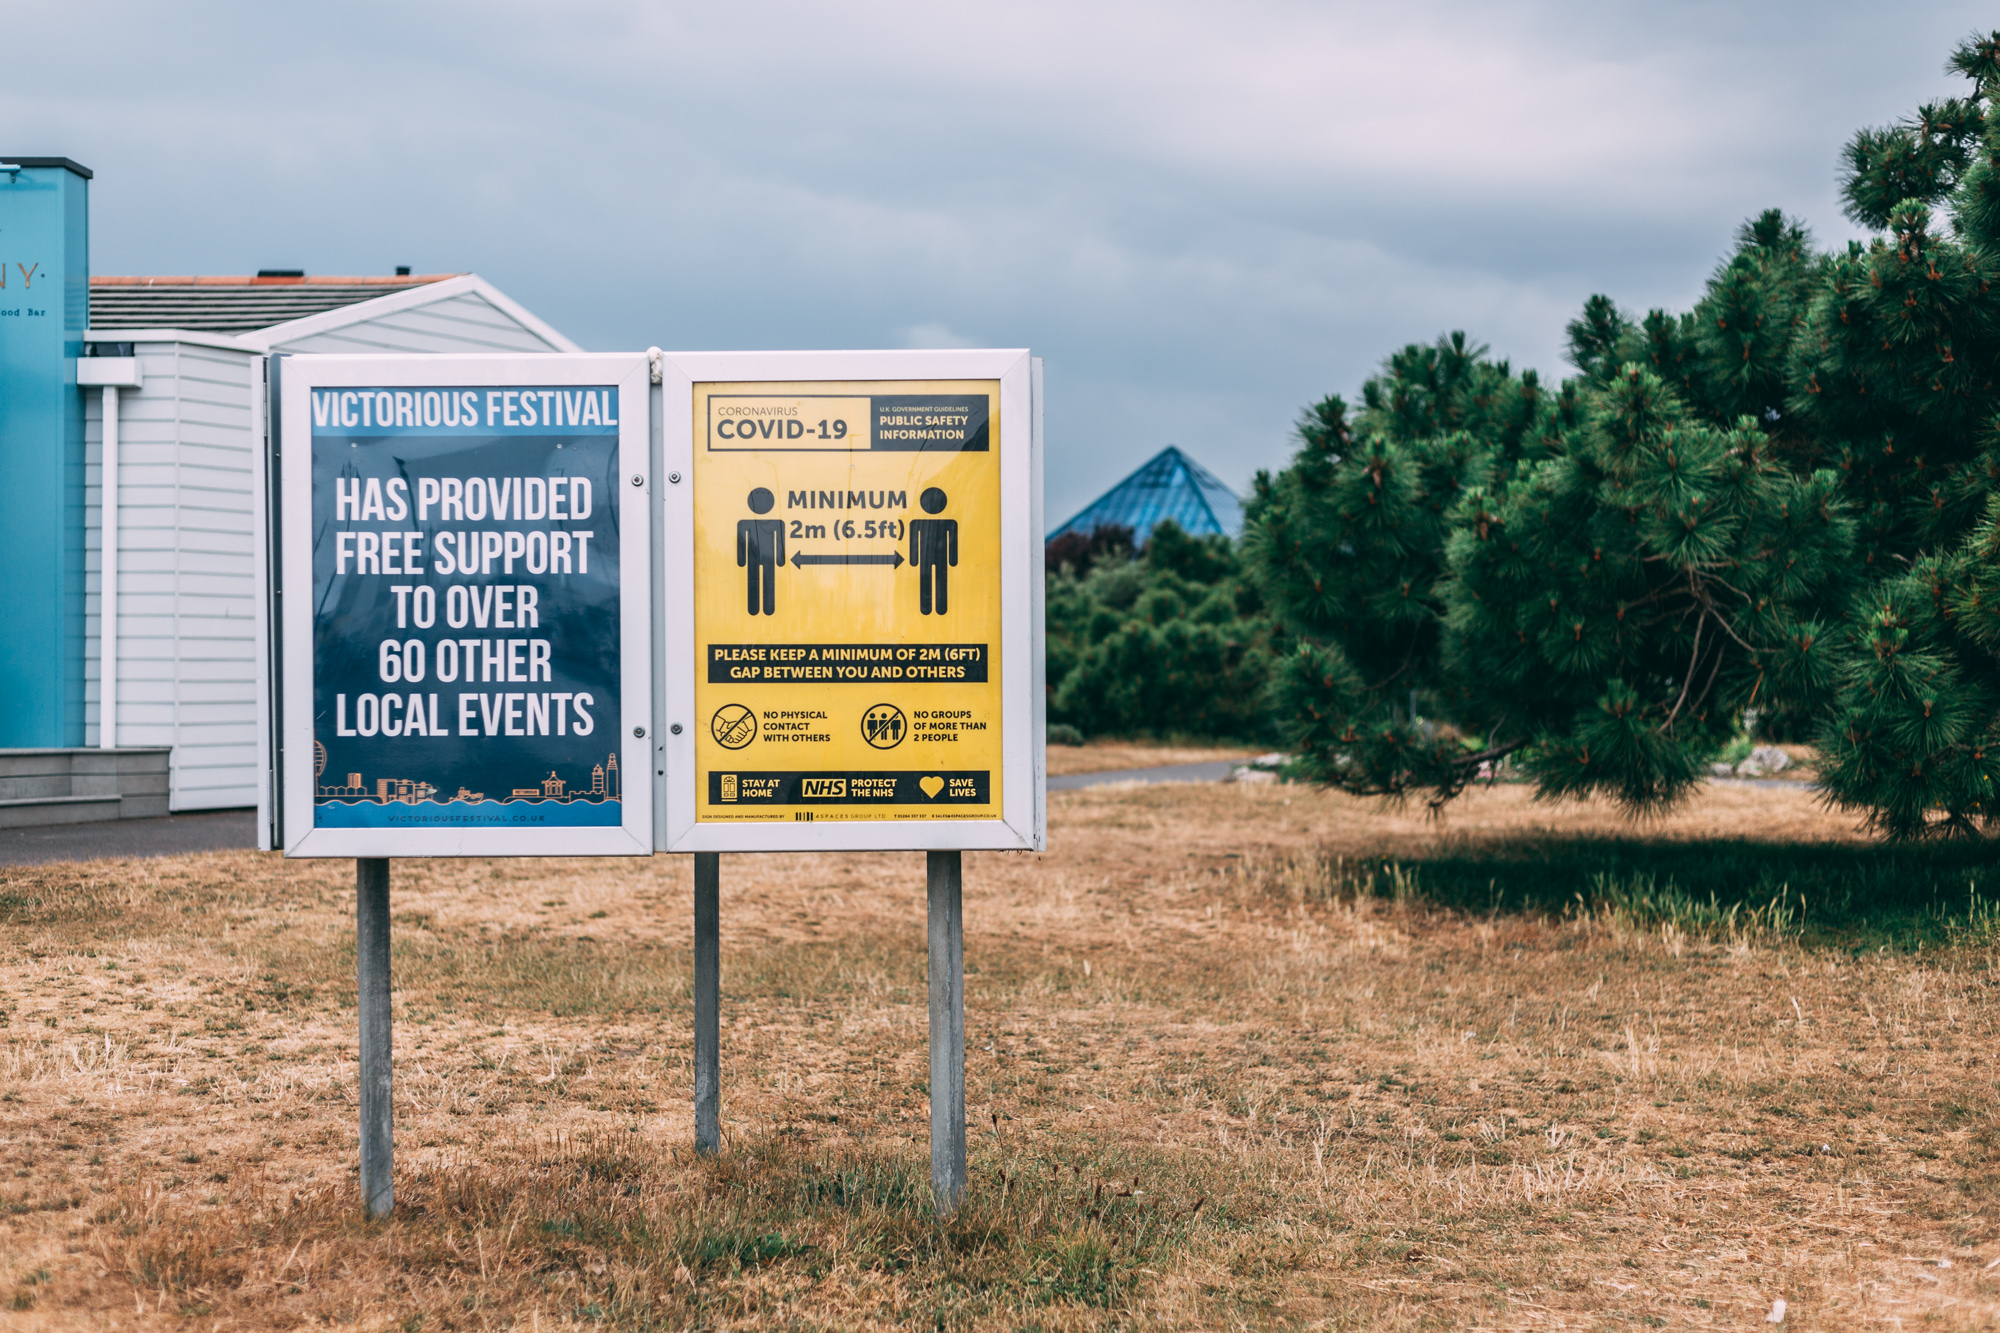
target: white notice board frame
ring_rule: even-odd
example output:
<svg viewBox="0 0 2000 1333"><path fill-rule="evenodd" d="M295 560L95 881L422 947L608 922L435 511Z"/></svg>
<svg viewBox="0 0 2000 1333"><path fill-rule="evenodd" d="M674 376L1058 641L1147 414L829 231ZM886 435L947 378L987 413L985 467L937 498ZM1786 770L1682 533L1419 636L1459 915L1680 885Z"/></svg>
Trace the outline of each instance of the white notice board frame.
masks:
<svg viewBox="0 0 2000 1333"><path fill-rule="evenodd" d="M281 748L275 759L283 852L289 857L413 857L596 855L649 855L654 851L653 674L652 521L654 480L650 463L650 369L646 353L616 354L450 355L294 355L272 358L274 404L271 449L277 520L265 539L279 543L270 564L277 573L273 712ZM530 385L610 385L619 388L620 608L618 755L623 771L622 823L615 827L521 828L314 828L314 742L312 482L310 393L315 388L377 386L496 388Z"/></svg>
<svg viewBox="0 0 2000 1333"><path fill-rule="evenodd" d="M1044 603L1040 361L1024 349L936 350L663 353L660 358L662 423L658 526L663 547L663 575L655 618L662 666L661 714L655 719L655 769L662 783L657 847L670 852L1046 849ZM694 388L702 383L954 380L998 380L1000 387L1001 548L1002 818L981 820L697 823L695 684L700 655L695 622L694 557Z"/></svg>

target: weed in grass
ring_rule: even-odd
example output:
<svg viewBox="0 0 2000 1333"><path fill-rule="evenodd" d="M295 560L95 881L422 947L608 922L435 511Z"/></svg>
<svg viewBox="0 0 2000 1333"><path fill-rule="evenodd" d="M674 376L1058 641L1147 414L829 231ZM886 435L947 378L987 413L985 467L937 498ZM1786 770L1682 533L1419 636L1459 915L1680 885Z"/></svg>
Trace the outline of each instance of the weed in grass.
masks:
<svg viewBox="0 0 2000 1333"><path fill-rule="evenodd" d="M1648 873L1619 878L1599 871L1588 895L1579 892L1572 905L1571 918L1592 928L1601 928L1618 941L1657 933L1664 947L1677 956L1689 940L1746 947L1778 945L1797 938L1805 916L1803 896L1795 895L1789 884L1782 884L1768 902L1722 901L1713 889L1705 899L1694 897L1671 880L1661 883Z"/></svg>

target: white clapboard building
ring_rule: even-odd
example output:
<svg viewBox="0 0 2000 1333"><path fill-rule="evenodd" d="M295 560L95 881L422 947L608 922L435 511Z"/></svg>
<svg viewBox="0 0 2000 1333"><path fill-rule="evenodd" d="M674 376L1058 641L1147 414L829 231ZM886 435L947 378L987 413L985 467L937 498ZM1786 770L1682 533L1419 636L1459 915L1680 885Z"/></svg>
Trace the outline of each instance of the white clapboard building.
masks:
<svg viewBox="0 0 2000 1333"><path fill-rule="evenodd" d="M78 377L86 398L86 746L170 748L170 809L182 812L257 804L263 582L257 538L264 505L263 445L265 358L279 353L572 352L580 348L476 275L408 275L387 277L312 277L286 272L247 277L90 277L89 331Z"/></svg>

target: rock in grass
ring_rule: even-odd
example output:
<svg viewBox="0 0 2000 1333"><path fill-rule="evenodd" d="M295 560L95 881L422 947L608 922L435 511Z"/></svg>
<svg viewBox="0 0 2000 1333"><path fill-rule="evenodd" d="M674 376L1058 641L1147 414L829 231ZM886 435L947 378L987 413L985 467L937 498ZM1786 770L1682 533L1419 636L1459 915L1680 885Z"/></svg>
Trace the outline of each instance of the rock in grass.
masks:
<svg viewBox="0 0 2000 1333"><path fill-rule="evenodd" d="M1749 757L1750 761L1755 763L1768 773L1776 773L1785 770L1792 762L1786 752L1777 746L1760 746L1753 749Z"/></svg>

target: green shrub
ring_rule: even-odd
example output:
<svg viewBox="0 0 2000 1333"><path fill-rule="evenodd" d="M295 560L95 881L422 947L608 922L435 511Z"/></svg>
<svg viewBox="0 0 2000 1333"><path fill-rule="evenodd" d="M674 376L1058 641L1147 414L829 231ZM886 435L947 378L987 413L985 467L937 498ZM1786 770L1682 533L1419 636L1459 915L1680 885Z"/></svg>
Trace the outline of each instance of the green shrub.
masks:
<svg viewBox="0 0 2000 1333"><path fill-rule="evenodd" d="M1264 696L1270 661L1272 627L1256 588L1246 579L1234 545L1227 537L1194 538L1169 521L1154 527L1144 551L1134 556L1115 548L1099 553L1082 575L1067 561L1049 575L1047 598L1047 671L1051 741L1062 726L1082 734L1256 740L1274 737Z"/></svg>

